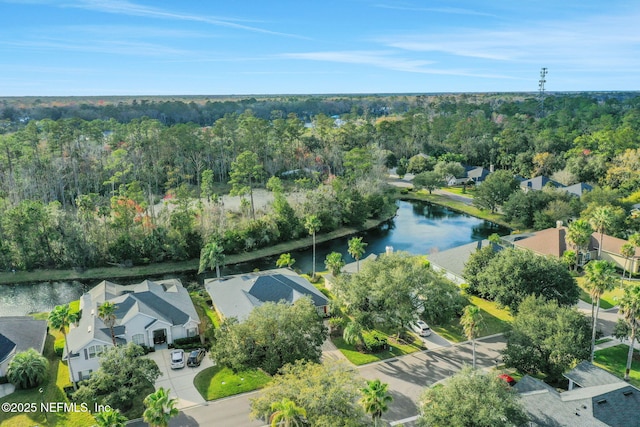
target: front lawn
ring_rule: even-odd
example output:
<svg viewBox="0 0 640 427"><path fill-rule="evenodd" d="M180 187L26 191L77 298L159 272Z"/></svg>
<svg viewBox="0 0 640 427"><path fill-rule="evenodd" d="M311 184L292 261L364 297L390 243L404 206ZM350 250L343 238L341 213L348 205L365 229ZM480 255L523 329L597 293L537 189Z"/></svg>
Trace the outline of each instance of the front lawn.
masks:
<svg viewBox="0 0 640 427"><path fill-rule="evenodd" d="M363 353L357 350L353 345L346 343L342 337L332 337L331 340L350 362L358 366L411 353L418 351L424 350L423 343L421 339L413 334L408 335L414 340L411 342L397 341L393 335L388 336L389 350L376 353ZM379 333L385 333L378 330Z"/></svg>
<svg viewBox="0 0 640 427"><path fill-rule="evenodd" d="M629 347L625 344L621 344L619 345L596 351L595 354L594 364L621 378L624 378ZM630 383L636 387L640 387L640 352L634 349L634 353L630 373Z"/></svg>
<svg viewBox="0 0 640 427"><path fill-rule="evenodd" d="M271 377L260 370L246 370L235 373L229 368L217 366L213 366L202 371L197 374L194 380L194 385L206 401L219 399L225 397L255 390L263 387L271 381Z"/></svg>
<svg viewBox="0 0 640 427"><path fill-rule="evenodd" d="M495 302L487 300L474 296L469 297L471 303L479 307L484 321L484 328L480 329L479 337L488 336L506 332L511 329L511 323L513 318L508 309L499 308ZM431 326L436 333L451 342L462 342L467 340L467 339L457 317L449 323L445 325Z"/></svg>
<svg viewBox="0 0 640 427"><path fill-rule="evenodd" d="M24 390L19 390L1 399L0 404L5 402L29 404L34 402L39 410L34 413L27 413L13 414L0 410L0 426L23 427L30 427L36 425L42 425L68 427L83 427L93 425L94 420L90 413L76 412L66 412L48 413L46 420L43 412L39 412L41 402L47 404L53 402L69 402L63 388L70 385L68 366L59 359L54 352L54 342L57 336L57 332L51 330L45 342L44 356L49 360L49 370L48 377L42 387L43 393L39 393L39 388Z"/></svg>
<svg viewBox="0 0 640 427"><path fill-rule="evenodd" d="M602 296L600 300L600 308L606 310L614 307L618 305L619 299L623 296L624 292L624 287L616 286L613 290L605 292ZM591 305L592 300L586 287L586 281L585 277L577 277L576 280L580 288L581 288L580 299Z"/></svg>

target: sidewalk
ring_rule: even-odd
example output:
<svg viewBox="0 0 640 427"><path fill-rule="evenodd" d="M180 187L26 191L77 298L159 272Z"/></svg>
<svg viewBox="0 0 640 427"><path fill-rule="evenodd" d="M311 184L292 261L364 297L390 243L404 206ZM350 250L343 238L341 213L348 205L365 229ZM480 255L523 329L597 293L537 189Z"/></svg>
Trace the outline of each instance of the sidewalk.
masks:
<svg viewBox="0 0 640 427"><path fill-rule="evenodd" d="M600 339L610 339L610 341L595 345L595 349L596 351L616 346L622 344L629 345L629 339L620 340L612 336L607 336ZM634 342L634 348L640 351L640 342L636 339Z"/></svg>

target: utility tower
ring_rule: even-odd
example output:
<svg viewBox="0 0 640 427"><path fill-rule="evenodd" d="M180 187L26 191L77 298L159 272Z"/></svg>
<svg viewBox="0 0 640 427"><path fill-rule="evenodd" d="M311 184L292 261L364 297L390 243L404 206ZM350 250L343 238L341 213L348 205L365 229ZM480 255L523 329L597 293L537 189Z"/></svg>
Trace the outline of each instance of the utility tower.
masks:
<svg viewBox="0 0 640 427"><path fill-rule="evenodd" d="M542 67L540 73L539 88L538 99L539 103L538 110L538 115L540 118L544 117L544 109L545 89L546 77L548 70L546 67Z"/></svg>

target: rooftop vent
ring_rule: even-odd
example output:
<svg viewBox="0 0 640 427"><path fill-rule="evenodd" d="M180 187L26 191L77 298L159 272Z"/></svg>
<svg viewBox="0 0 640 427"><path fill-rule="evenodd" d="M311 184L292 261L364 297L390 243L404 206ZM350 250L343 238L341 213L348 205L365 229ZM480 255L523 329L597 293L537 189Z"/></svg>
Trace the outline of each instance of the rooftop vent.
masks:
<svg viewBox="0 0 640 427"><path fill-rule="evenodd" d="M628 391L624 391L623 394L625 396L630 396L634 393L633 392L632 390L626 390Z"/></svg>
<svg viewBox="0 0 640 427"><path fill-rule="evenodd" d="M88 332L90 333L92 331L92 327L90 326L88 326Z"/></svg>
<svg viewBox="0 0 640 427"><path fill-rule="evenodd" d="M597 404L600 405L604 404L608 401L605 399L601 399L597 401Z"/></svg>

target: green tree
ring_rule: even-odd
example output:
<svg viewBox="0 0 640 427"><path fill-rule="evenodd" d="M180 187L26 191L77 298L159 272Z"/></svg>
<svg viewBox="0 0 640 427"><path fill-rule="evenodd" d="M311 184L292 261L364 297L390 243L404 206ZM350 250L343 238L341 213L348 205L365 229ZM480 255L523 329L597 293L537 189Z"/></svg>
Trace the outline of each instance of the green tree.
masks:
<svg viewBox="0 0 640 427"><path fill-rule="evenodd" d="M177 403L177 399L169 397L169 390L161 387L156 391L148 395L144 400L144 404L146 408L143 414L143 419L153 427L168 427L170 420L179 414L179 411L176 407Z"/></svg>
<svg viewBox="0 0 640 427"><path fill-rule="evenodd" d="M598 259L602 258L601 257L602 243L604 233L612 224L613 217L614 213L611 206L599 206L592 212L589 221L592 226L594 230L600 234L598 249Z"/></svg>
<svg viewBox="0 0 640 427"><path fill-rule="evenodd" d="M107 410L94 414L94 416L96 423L96 427L125 427L128 420L119 410Z"/></svg>
<svg viewBox="0 0 640 427"><path fill-rule="evenodd" d="M484 297L488 296L488 295L480 291L480 281L478 280L478 276L496 255L497 253L492 245L488 245L481 248L472 253L471 254L464 266L463 273L463 277L466 281L468 286L468 292L472 294L480 295Z"/></svg>
<svg viewBox="0 0 640 427"><path fill-rule="evenodd" d="M213 269L215 266L217 278L221 278L220 269L220 265L224 263L225 256L224 253L224 248L218 242L212 241L204 246L201 252L200 262L199 267L199 274L206 270L208 268Z"/></svg>
<svg viewBox="0 0 640 427"><path fill-rule="evenodd" d="M114 328L117 318L115 313L118 306L112 302L106 301L98 307L98 316L109 329L110 331L112 342L115 347L116 341L114 332Z"/></svg>
<svg viewBox="0 0 640 427"><path fill-rule="evenodd" d="M370 424L365 421L364 413L361 407L357 402L360 396L359 387L361 380L354 368L341 361L326 361L321 364L301 361L297 361L292 364L285 365L281 370L256 398L251 399L251 417L268 420L272 412L271 405L275 402L279 402L286 398L293 402L298 406L306 410L306 418L309 425L320 427L363 427Z"/></svg>
<svg viewBox="0 0 640 427"><path fill-rule="evenodd" d="M519 185L518 181L514 178L511 172L504 170L499 170L487 176L482 185L479 185L474 196L473 204L482 209L490 209L492 213L496 211L497 207L506 202L512 194L518 189Z"/></svg>
<svg viewBox="0 0 640 427"><path fill-rule="evenodd" d="M566 239L575 249L575 253L576 257L575 264L577 268L579 254L585 252L591 239L592 232L591 225L585 220L579 219L570 223L567 230Z"/></svg>
<svg viewBox="0 0 640 427"><path fill-rule="evenodd" d="M596 260L588 263L585 268L586 286L592 300L592 328L591 351L591 362L593 362L595 351L595 347L597 323L600 305L600 299L605 292L614 288L617 280L615 266L610 262L602 260Z"/></svg>
<svg viewBox="0 0 640 427"><path fill-rule="evenodd" d="M445 184L443 179L437 172L433 171L428 171L417 174L414 178L412 182L414 186L418 189L424 188L428 190L429 194L432 194L432 191L443 186Z"/></svg>
<svg viewBox="0 0 640 427"><path fill-rule="evenodd" d="M282 253L276 262L276 266L280 268L284 267L288 267L289 268L294 264L296 260L292 257L290 253Z"/></svg>
<svg viewBox="0 0 640 427"><path fill-rule="evenodd" d="M229 194L233 196L240 196L249 195L251 204L251 216L255 221L255 211L253 195L253 189L256 182L261 179L264 173L263 167L256 153L249 151L244 151L238 155L236 159L231 165L230 178L229 183L233 186Z"/></svg>
<svg viewBox="0 0 640 427"><path fill-rule="evenodd" d="M280 426L285 427L300 427L306 425L306 410L296 405L296 403L286 397L281 400L271 404L271 409L273 412L269 418L269 420L271 427L276 427Z"/></svg>
<svg viewBox="0 0 640 427"><path fill-rule="evenodd" d="M343 340L348 344L356 346L365 346L365 342L363 334L363 330L362 325L355 321L351 321L343 328Z"/></svg>
<svg viewBox="0 0 640 427"><path fill-rule="evenodd" d="M346 264L342 256L339 252L334 251L327 255L325 262L325 267L330 271L333 276L338 276L340 273L342 268Z"/></svg>
<svg viewBox="0 0 640 427"><path fill-rule="evenodd" d="M75 391L77 390L77 386L75 377L72 366L69 362L70 358L70 354L67 339L67 329L70 325L75 323L79 320L79 316L77 312L72 312L70 308L69 304L56 306L49 314L48 319L49 324L53 329L62 333L65 341L65 351L69 369L71 376L73 379L72 383Z"/></svg>
<svg viewBox="0 0 640 427"><path fill-rule="evenodd" d="M472 341L472 368L475 369L476 365L476 344L475 339L478 337L479 333L483 326L483 318L479 308L474 305L467 305L464 310L463 314L460 319L460 324L462 325L465 336Z"/></svg>
<svg viewBox="0 0 640 427"><path fill-rule="evenodd" d="M75 401L90 403L98 401L114 409L118 409L124 412L132 408L134 399L155 382L161 374L157 364L152 360L144 356L144 349L135 343L131 342L126 345L108 348L100 355L100 368L94 372L88 380L84 381L77 391L72 395Z"/></svg>
<svg viewBox="0 0 640 427"><path fill-rule="evenodd" d="M562 378L562 374L574 364L576 360L585 360L589 354L589 334L590 330L588 318L572 307L559 307L555 301L548 301L543 298L532 296L527 297L521 304L519 311L514 317L511 331L506 334L508 344L503 352L503 359L506 367L513 367L526 374L545 373L551 382Z"/></svg>
<svg viewBox="0 0 640 427"><path fill-rule="evenodd" d="M49 365L48 360L34 349L30 347L28 350L16 354L11 361L8 367L7 374L7 379L18 388L25 389L32 388L38 386L47 378Z"/></svg>
<svg viewBox="0 0 640 427"><path fill-rule="evenodd" d="M452 376L440 386L426 389L420 400L420 415L418 419L418 425L422 427L508 427L525 425L529 418L518 400L517 394L512 392L503 382L492 373L488 373L465 366L461 371Z"/></svg>
<svg viewBox="0 0 640 427"><path fill-rule="evenodd" d="M215 200L214 194L215 196L214 176L214 172L211 170L205 170L202 172L201 183L201 196L205 196L208 203L211 202L212 198Z"/></svg>
<svg viewBox="0 0 640 427"><path fill-rule="evenodd" d="M640 283L634 283L626 288L623 296L619 302L619 312L623 315L624 319L628 326L629 330L629 349L624 377L625 381L629 381L630 371L633 357L634 347L634 342L636 339L638 327L640 320Z"/></svg>
<svg viewBox="0 0 640 427"><path fill-rule="evenodd" d="M269 302L253 309L245 321L239 323L234 319L225 320L219 329L215 331L216 342L211 349L211 357L219 364L237 370L249 368L260 368L271 374L275 374L283 365L298 360L306 360L318 362L322 353L321 347L327 335L327 329L310 298L304 297L291 304L281 302L276 304Z"/></svg>
<svg viewBox="0 0 640 427"><path fill-rule="evenodd" d="M315 278L316 270L316 234L320 229L322 225L321 221L319 220L318 216L314 215L308 215L305 219L305 227L313 239L312 260L312 277Z"/></svg>
<svg viewBox="0 0 640 427"><path fill-rule="evenodd" d="M365 253L365 249L368 243L363 242L361 237L353 237L348 242L348 252L356 261L357 272L360 272L359 265L359 261L364 253Z"/></svg>
<svg viewBox="0 0 640 427"><path fill-rule="evenodd" d="M360 389L362 396L359 402L363 407L366 413L372 417L374 427L377 427L379 421L384 413L388 411L388 405L393 401L393 397L388 392L388 384L382 382L378 379L367 381L367 386Z"/></svg>
<svg viewBox="0 0 640 427"><path fill-rule="evenodd" d="M550 300L556 300L561 306L571 306L577 302L580 291L575 280L561 260L534 255L531 251L512 249L504 249L496 254L476 276L477 287L476 291L480 294L492 299L516 312L521 301L526 297L531 294L543 297Z"/></svg>
<svg viewBox="0 0 640 427"><path fill-rule="evenodd" d="M632 244L628 242L624 244L623 244L620 250L620 255L624 257L625 259L625 263L622 276L621 278L621 282L625 281L624 280L625 272L627 271L627 267L629 264L629 260L635 253L636 248L635 248L633 244ZM631 276L631 272L629 269L629 279Z"/></svg>

